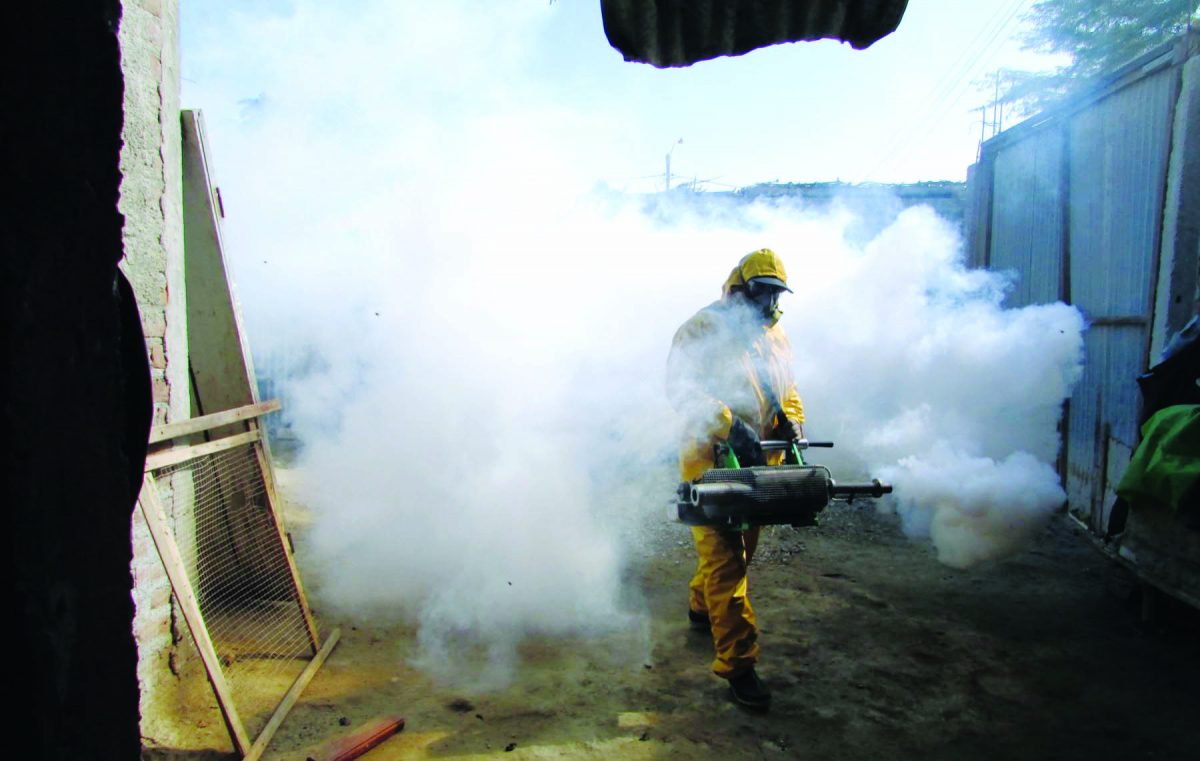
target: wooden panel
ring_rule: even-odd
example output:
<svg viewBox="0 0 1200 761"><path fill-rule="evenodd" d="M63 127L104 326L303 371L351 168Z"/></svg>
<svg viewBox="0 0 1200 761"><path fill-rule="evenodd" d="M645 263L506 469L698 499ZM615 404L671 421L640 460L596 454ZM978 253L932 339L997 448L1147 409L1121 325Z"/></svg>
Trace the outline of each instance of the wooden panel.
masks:
<svg viewBox="0 0 1200 761"><path fill-rule="evenodd" d="M188 355L193 388L194 416L241 407L259 402L252 361L242 326L243 322L225 261L220 224L222 213L216 200L216 191L211 178L202 118L199 112L183 111L181 115L181 134L183 145L183 169L185 264L187 303Z"/></svg>
<svg viewBox="0 0 1200 761"><path fill-rule="evenodd" d="M150 472L206 455L213 454L239 446L255 442L260 438L260 431L257 429L247 432L201 444L189 446L176 447L147 455L145 467L146 472Z"/></svg>
<svg viewBox="0 0 1200 761"><path fill-rule="evenodd" d="M179 437L206 431L240 421L252 419L278 410L282 407L278 400L272 400L259 403L176 422L152 427L148 443L153 444Z"/></svg>

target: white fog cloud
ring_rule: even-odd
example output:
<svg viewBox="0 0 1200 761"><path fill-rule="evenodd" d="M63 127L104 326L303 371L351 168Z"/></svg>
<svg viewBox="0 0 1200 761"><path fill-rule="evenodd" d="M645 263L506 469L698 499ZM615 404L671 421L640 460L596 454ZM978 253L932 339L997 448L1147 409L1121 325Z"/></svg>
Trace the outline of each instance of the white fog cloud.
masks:
<svg viewBox="0 0 1200 761"><path fill-rule="evenodd" d="M892 478L908 530L930 533L944 562L961 567L1015 551L1063 497L1052 469L1059 405L1080 372L1082 321L1075 309L1059 305L1004 311L1002 277L963 269L957 234L927 209L910 210L863 246L848 212L814 213L791 204L763 204L664 223L589 190L621 126L543 97L520 43L540 33L543 15L517 9L500 24L478 4L369 4L354 16L309 3L277 15L238 15L232 37L196 32L188 57L189 102L204 109L227 210L226 241L258 366L290 371L282 388L288 416L304 443L294 497L314 514L302 570L328 607L347 615L394 616L417 622L421 666L449 679L465 678L452 665L463 648L485 653L487 682L502 683L524 635L643 630L620 575L640 537L659 529L674 486L675 421L663 395L663 368L673 332L690 314L716 298L727 273L744 253L768 245L784 257L796 293L782 302L811 437L836 439L837 448L818 457L848 481L872 473Z"/></svg>

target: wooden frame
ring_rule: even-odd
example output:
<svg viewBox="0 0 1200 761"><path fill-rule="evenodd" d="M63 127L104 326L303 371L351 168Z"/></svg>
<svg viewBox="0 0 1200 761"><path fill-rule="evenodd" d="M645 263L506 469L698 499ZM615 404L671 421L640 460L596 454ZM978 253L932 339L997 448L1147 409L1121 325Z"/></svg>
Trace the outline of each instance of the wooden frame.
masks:
<svg viewBox="0 0 1200 761"><path fill-rule="evenodd" d="M243 756L250 750L251 744L232 699L231 691L220 668L215 648L206 628L200 608L157 490L157 485L153 476L148 471L144 476L143 486L138 502L186 624L199 651L203 664L236 749Z"/></svg>
<svg viewBox="0 0 1200 761"><path fill-rule="evenodd" d="M241 421L255 419L282 408L278 399L259 403L167 424L155 426L150 430L149 443L155 444L184 436L203 432Z"/></svg>
<svg viewBox="0 0 1200 761"><path fill-rule="evenodd" d="M175 447L158 452L154 452L147 455L145 468L147 472L157 470L203 456L217 453L250 443L257 443L260 439L260 432L256 429L250 431L195 445Z"/></svg>
<svg viewBox="0 0 1200 761"><path fill-rule="evenodd" d="M340 639L340 629L334 629L321 648L294 682L249 750L244 757L244 761L255 761L262 755L273 736L304 690Z"/></svg>
<svg viewBox="0 0 1200 761"><path fill-rule="evenodd" d="M249 423L253 433L258 434L254 448L256 457L260 467L274 528L280 542L300 603L301 610L309 635L310 645L315 656L320 648L319 636L315 622L312 617L306 593L301 582L298 568L295 562L290 540L285 529L277 506L279 502L269 456L265 447L266 439L258 428L256 419Z"/></svg>
<svg viewBox="0 0 1200 761"><path fill-rule="evenodd" d="M281 408L278 400L271 400L152 428L150 444L160 444L244 421L248 430L197 444L166 447L147 455L143 485L138 503L188 629L195 643L236 751L244 760L253 761L260 757L286 716L340 639L340 629L334 629L322 646L287 535L279 513L274 478L258 418ZM262 479L275 536L284 555L305 625L313 657L290 687L258 736L252 742L240 717L180 551L160 497L153 471L246 445L252 446Z"/></svg>

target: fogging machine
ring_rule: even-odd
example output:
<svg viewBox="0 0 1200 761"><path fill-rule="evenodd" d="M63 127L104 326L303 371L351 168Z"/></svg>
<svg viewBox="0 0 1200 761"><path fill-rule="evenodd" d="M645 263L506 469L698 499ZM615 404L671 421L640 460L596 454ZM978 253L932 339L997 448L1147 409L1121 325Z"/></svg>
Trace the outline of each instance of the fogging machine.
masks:
<svg viewBox="0 0 1200 761"><path fill-rule="evenodd" d="M851 501L857 498L877 498L892 492L892 486L875 479L868 483L837 483L825 466L805 464L801 451L811 447L833 447L833 442L816 442L801 439L790 441L761 441L763 452L785 451L785 461L782 465L741 467L736 456L726 443L720 442L714 448L716 466L694 481L681 482L677 492L677 518L683 524L744 530L752 526L789 524L795 526L815 526L818 514L833 500Z"/></svg>

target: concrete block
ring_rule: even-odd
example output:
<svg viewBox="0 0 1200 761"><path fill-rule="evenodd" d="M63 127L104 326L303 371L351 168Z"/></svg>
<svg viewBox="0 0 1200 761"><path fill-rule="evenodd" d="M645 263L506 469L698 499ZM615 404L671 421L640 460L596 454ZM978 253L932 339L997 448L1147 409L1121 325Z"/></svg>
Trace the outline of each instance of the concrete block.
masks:
<svg viewBox="0 0 1200 761"><path fill-rule="evenodd" d="M135 537L134 548L134 556L131 566L131 574L134 580L134 597L141 604L148 601L149 597L154 594L155 585L169 585L169 581L166 576L153 541L148 535L141 537Z"/></svg>
<svg viewBox="0 0 1200 761"><path fill-rule="evenodd" d="M135 637L141 647L157 643L160 647L165 641L168 645L171 638L170 616L152 616L144 619L136 624L134 630Z"/></svg>
<svg viewBox="0 0 1200 761"><path fill-rule="evenodd" d="M162 50L163 30L160 15L138 9L134 11L136 34L138 38L146 43L156 50Z"/></svg>
<svg viewBox="0 0 1200 761"><path fill-rule="evenodd" d="M151 367L155 369L161 369L165 370L167 361L166 356L163 339L159 338L150 338L146 341L150 360Z"/></svg>
<svg viewBox="0 0 1200 761"><path fill-rule="evenodd" d="M141 316L143 331L147 338L155 338L162 339L166 333L166 316L164 310L160 309L156 309L153 305L144 305L139 302L139 309Z"/></svg>
<svg viewBox="0 0 1200 761"><path fill-rule="evenodd" d="M169 615L169 607L172 594L172 588L164 573L163 575L164 583L155 587L151 593L148 602L151 611L162 611Z"/></svg>
<svg viewBox="0 0 1200 761"><path fill-rule="evenodd" d="M132 544L134 558L132 568L135 578L135 582L141 578L144 572L149 572L146 558L156 557L156 548L147 530L143 529L142 531L133 531ZM137 514L140 516L140 510Z"/></svg>
<svg viewBox="0 0 1200 761"><path fill-rule="evenodd" d="M145 544L141 546L142 552L136 553L131 568L132 573L135 579L135 598L140 600L144 598L147 600L154 595L155 585L169 587L169 581L164 570L152 540L147 534Z"/></svg>
<svg viewBox="0 0 1200 761"><path fill-rule="evenodd" d="M147 636L138 638L139 653L153 653L152 660L145 662L150 675L156 676L168 674L169 670L165 665L157 667L151 664L155 661L162 663L166 661L173 646L173 641L168 620L164 631L152 636L147 631ZM149 675L139 674L144 686Z"/></svg>
<svg viewBox="0 0 1200 761"><path fill-rule="evenodd" d="M152 369L152 384L153 398L154 402L160 402L167 403L170 399L170 386L165 377L158 371Z"/></svg>

